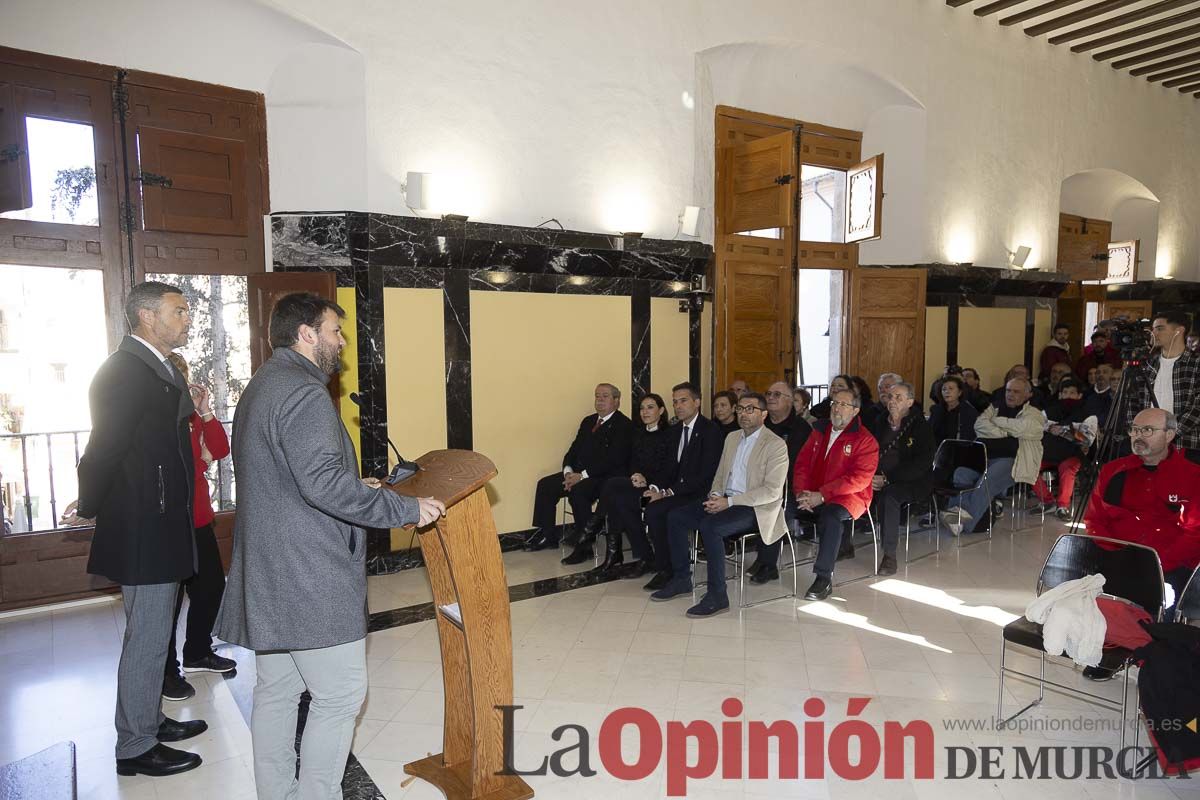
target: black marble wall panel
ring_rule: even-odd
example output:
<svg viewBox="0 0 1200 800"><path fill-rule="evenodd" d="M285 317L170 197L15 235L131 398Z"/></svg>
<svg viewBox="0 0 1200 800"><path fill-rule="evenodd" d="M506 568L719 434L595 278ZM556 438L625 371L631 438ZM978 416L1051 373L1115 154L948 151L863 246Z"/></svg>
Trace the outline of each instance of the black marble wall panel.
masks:
<svg viewBox="0 0 1200 800"><path fill-rule="evenodd" d="M959 309L959 303L956 301L948 304L947 325L947 345L946 366L958 364Z"/></svg>
<svg viewBox="0 0 1200 800"><path fill-rule="evenodd" d="M465 270L447 270L443 288L444 306L444 349L446 369L447 446L452 449L473 449L472 418L472 390L470 378L471 357L470 326L470 276Z"/></svg>
<svg viewBox="0 0 1200 800"><path fill-rule="evenodd" d="M646 281L636 281L631 294L631 397L628 403L632 403L651 391L651 300L649 288ZM634 410L631 404L629 407L631 415Z"/></svg>
<svg viewBox="0 0 1200 800"><path fill-rule="evenodd" d="M1035 329L1035 308L1026 306L1023 358L1023 363L1030 366L1036 372L1038 366L1034 363Z"/></svg>
<svg viewBox="0 0 1200 800"><path fill-rule="evenodd" d="M700 309L694 304L689 307L689 381L698 387L703 387L701 372L701 353L702 331L701 323L702 317Z"/></svg>

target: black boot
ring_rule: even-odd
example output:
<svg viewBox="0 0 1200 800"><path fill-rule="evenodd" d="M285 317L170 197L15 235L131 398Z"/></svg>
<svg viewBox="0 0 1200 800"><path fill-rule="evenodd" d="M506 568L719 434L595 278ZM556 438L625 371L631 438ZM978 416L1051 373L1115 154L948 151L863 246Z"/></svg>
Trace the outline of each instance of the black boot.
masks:
<svg viewBox="0 0 1200 800"><path fill-rule="evenodd" d="M576 545L570 554L561 560L561 563L565 565L575 565L580 564L594 557L594 553L592 547L592 541L585 538Z"/></svg>
<svg viewBox="0 0 1200 800"><path fill-rule="evenodd" d="M624 563L621 534L608 533L606 536L606 554L605 559L599 568L600 571L606 573L615 570Z"/></svg>

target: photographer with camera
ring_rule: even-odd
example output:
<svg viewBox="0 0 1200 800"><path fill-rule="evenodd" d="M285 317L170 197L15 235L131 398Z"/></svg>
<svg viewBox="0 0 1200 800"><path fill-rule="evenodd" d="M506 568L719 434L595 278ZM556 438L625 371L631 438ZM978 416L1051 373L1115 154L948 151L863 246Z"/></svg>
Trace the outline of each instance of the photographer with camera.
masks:
<svg viewBox="0 0 1200 800"><path fill-rule="evenodd" d="M1187 350L1185 346L1189 326L1187 318L1181 311L1171 311L1155 315L1150 330L1151 339L1154 349L1145 361L1144 368L1145 381L1133 387L1133 395L1126 409L1126 423L1131 425L1134 413L1153 405L1172 413L1178 422L1177 444L1185 448L1200 448L1200 356Z"/></svg>

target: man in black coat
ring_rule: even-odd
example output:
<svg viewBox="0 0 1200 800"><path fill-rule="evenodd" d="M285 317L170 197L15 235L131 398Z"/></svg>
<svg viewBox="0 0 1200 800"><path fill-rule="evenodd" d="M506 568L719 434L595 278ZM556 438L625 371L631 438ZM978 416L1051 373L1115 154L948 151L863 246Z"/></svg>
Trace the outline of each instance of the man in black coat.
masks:
<svg viewBox="0 0 1200 800"><path fill-rule="evenodd" d="M594 538L596 532L591 523L592 507L606 479L626 472L630 458L633 428L631 421L619 410L620 390L612 384L602 383L596 387L594 397L596 412L582 419L574 440L563 459L562 471L542 478L537 482L532 523L535 529L525 546L525 550L532 551L559 547L559 540L556 525L556 504L563 496L568 497L577 531Z"/></svg>
<svg viewBox="0 0 1200 800"><path fill-rule="evenodd" d="M644 587L647 591L658 591L670 581L672 574L668 537L667 517L670 511L706 496L711 488L724 445L724 435L717 424L700 414L701 396L699 389L688 381L673 387L672 404L678 423L671 429L668 449L671 465L668 485L664 486L651 485L645 495L651 500L645 509L644 517L653 549L656 574Z"/></svg>
<svg viewBox="0 0 1200 800"><path fill-rule="evenodd" d="M132 332L98 370L89 390L92 432L78 467L79 498L75 509L68 509L64 525L96 525L87 570L121 585L127 624L117 676L116 730L116 772L121 775L167 776L199 767L201 756L162 745L192 737L208 728L200 719L181 723L164 717L161 708L162 676L180 582L194 574L196 559L192 519L193 462L188 421L194 409L187 385L165 356L188 341L190 322L188 306L179 288L148 281L132 288L124 310Z"/></svg>

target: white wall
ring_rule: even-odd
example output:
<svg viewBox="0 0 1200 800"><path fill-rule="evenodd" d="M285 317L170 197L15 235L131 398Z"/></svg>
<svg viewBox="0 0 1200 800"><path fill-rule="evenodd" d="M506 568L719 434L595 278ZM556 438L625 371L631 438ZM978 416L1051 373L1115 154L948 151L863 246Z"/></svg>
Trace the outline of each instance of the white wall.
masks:
<svg viewBox="0 0 1200 800"><path fill-rule="evenodd" d="M888 150L883 242L862 248L864 262L965 261L1001 267L1017 243L1034 247L1029 266L1053 266L1061 180L1083 170L1107 168L1126 173L1160 199L1156 268L1182 278L1200 278L1200 242L1194 220L1200 218L1200 165L1194 150L1199 109L1193 100L1070 52L933 0L759 0L752 5L709 0L575 2L461 0L457 2L276 0L285 13L259 3L114 0L85 5L64 0L7 0L0 43L267 91L273 202L276 209L319 205L406 213L399 183L410 169L451 178L449 208L485 220L530 225L555 216L569 227L594 230L639 229L651 235L672 236L683 204L711 205L712 105L723 103L863 130L867 146ZM299 80L303 67L271 79L292 54L308 47L306 58L322 58L314 44L347 51L347 59L333 59L346 80ZM364 79L361 118L353 78L358 54ZM291 130L299 113L304 130Z"/></svg>
<svg viewBox="0 0 1200 800"><path fill-rule="evenodd" d="M1114 241L1140 240L1138 277L1143 280L1151 279L1156 275L1157 261L1157 244L1159 205L1156 201L1139 198L1130 198L1119 204L1114 211L1112 218L1113 224L1112 233Z"/></svg>

